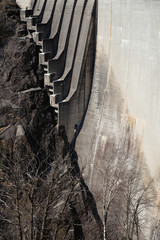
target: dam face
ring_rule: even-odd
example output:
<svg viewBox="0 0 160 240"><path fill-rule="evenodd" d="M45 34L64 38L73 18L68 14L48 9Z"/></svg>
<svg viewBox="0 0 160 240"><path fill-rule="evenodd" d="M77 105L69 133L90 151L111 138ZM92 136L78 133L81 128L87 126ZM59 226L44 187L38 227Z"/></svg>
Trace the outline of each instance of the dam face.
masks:
<svg viewBox="0 0 160 240"><path fill-rule="evenodd" d="M94 77L91 97L85 121L81 132L78 138L76 147L82 167L87 166L84 175L90 185L90 189L94 188L94 182L97 177L98 168L103 168L108 156L98 157L98 150L105 148L106 141L113 139L119 146L126 134L125 131L128 125L132 128L135 144L138 144L148 166L151 175L155 175L157 170L160 166L160 108L160 66L160 1L133 0L100 0L98 3L98 29L97 38L96 59ZM101 162L99 166L98 161Z"/></svg>
<svg viewBox="0 0 160 240"><path fill-rule="evenodd" d="M83 127L77 139L76 146L76 151L78 155L78 160L81 167L83 176L89 188L95 197L98 209L101 216L104 214L103 205L103 200L106 178L106 174L110 162L112 162L112 166L125 157L147 169L146 174L156 178L160 165L160 78L160 1L130 0L100 0L98 3L98 18L96 56L92 90L89 104ZM149 239L150 233L146 231L146 239ZM120 163L117 167L121 168ZM132 154L135 150L136 154ZM158 188L157 184L154 188ZM148 223L152 223L149 219Z"/></svg>

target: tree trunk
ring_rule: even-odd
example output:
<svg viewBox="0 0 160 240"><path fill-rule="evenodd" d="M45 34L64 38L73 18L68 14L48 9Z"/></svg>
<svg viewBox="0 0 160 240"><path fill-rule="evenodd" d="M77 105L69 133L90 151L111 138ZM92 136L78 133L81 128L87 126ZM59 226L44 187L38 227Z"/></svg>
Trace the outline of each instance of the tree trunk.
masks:
<svg viewBox="0 0 160 240"><path fill-rule="evenodd" d="M16 192L16 201L17 215L18 221L19 235L20 240L23 240L23 235L21 221L20 211L19 200L19 191L17 187Z"/></svg>

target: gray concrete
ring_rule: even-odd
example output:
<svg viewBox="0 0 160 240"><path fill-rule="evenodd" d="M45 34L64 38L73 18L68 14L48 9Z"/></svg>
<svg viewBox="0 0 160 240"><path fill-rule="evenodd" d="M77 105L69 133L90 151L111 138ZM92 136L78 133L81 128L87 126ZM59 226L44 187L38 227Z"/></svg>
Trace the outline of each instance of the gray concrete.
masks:
<svg viewBox="0 0 160 240"><path fill-rule="evenodd" d="M33 11L33 16L39 16L41 13L43 8L46 1L47 0L37 0L35 7Z"/></svg>
<svg viewBox="0 0 160 240"><path fill-rule="evenodd" d="M76 44L78 40L78 34L81 18L82 17L81 15L83 8L84 4L84 0L80 1L78 1L75 8L74 15L72 23L71 32L69 38L69 43L67 49L67 53L65 71L69 72L68 71L68 68L70 71L73 60ZM62 44L65 44L67 36L66 33L67 28L64 32L62 31L61 32L59 44L60 49L61 47L60 51L62 50L63 46ZM49 60L48 65L48 71L51 72L55 72L56 68L54 66L54 61L55 59L51 60ZM67 12L66 12L64 20L62 24L62 27L64 31L64 28L67 27L70 19L66 18L67 17ZM65 24L65 19L66 19L66 23ZM64 39L64 40L61 39L65 38ZM70 6L72 6L71 4ZM66 24L67 22L67 26ZM52 34L53 36L53 33Z"/></svg>
<svg viewBox="0 0 160 240"><path fill-rule="evenodd" d="M46 3L45 10L43 16L41 24L42 23L43 24L47 24L51 16L52 12L55 2L54 0L48 0Z"/></svg>
<svg viewBox="0 0 160 240"><path fill-rule="evenodd" d="M58 39L61 26L61 22L63 18L63 12L65 5L65 0L58 0L55 7L55 11L53 15L50 31L49 31L50 33L48 37L42 41L42 52L39 56L40 64L46 64L46 61L54 56L56 53L58 45ZM46 34L45 35L46 37Z"/></svg>
<svg viewBox="0 0 160 240"><path fill-rule="evenodd" d="M40 21L41 21L42 18L44 13L46 1L48 0L37 0L33 9L33 15L27 18L27 26L28 30L34 30L35 32L36 28L36 24Z"/></svg>
<svg viewBox="0 0 160 240"><path fill-rule="evenodd" d="M33 38L37 45L42 45L42 40L48 37L50 30L51 22L52 20L52 16L55 9L56 1L57 0L48 0L46 3L43 16L41 22L36 25L36 29L34 35L33 33Z"/></svg>
<svg viewBox="0 0 160 240"><path fill-rule="evenodd" d="M42 41L43 39L47 40L48 38L49 42L49 43L45 46L51 50L49 47L50 45L50 40L54 38L58 31L60 24L61 19L63 16L63 14L62 13L65 2L65 0L58 0L60 1L53 0L51 5L50 6L47 0L45 11L44 9L44 17L42 20L42 22L37 24L36 34L41 33L42 33L38 39L34 38L37 40L37 44L43 46L43 42ZM49 17L46 13L46 11L49 11L49 5L51 12L49 13ZM48 22L45 22L46 17L48 20ZM39 39L40 38L42 39ZM46 50L45 51L46 53Z"/></svg>
<svg viewBox="0 0 160 240"><path fill-rule="evenodd" d="M74 136L75 126L79 127L81 121L86 109L89 91L90 90L87 85L91 86L90 85L90 76L91 68L90 70L88 63L85 68L89 68L89 72L87 72L87 76L85 79L84 83L83 82L83 78L82 74L84 71L84 63L86 63L87 54L88 50L88 46L91 38L91 29L92 31L91 24L92 14L95 1L91 0L87 2L87 4L85 8L84 15L82 22L81 31L80 30L79 40L77 48L75 60L71 79L71 83L69 89L68 95L67 96L63 101L59 103L59 126L64 125L67 132L67 135L70 142ZM83 90L83 94L81 93L80 88L81 88L81 83L86 84ZM65 114L68 114L68 119L64 118ZM79 101L81 100L82 94L83 96L83 102ZM93 59L93 54L92 57Z"/></svg>
<svg viewBox="0 0 160 240"><path fill-rule="evenodd" d="M58 31L61 19L63 16L63 10L65 2L65 0L58 0L56 4L55 13L53 17L53 19L51 27L50 34L49 38L52 39L54 38Z"/></svg>
<svg viewBox="0 0 160 240"><path fill-rule="evenodd" d="M69 28L71 20L73 10L75 3L76 2L72 0L68 0L66 4L63 16L62 25L60 31L60 35L58 40L58 44L56 56L53 58L53 56L52 50L52 46L50 46L50 50L51 49L48 53L48 44L53 45L54 43L53 41L45 40L43 42L42 48L44 53L40 53L40 61L43 65L43 62L45 62L52 57L55 62L54 65L56 64L56 59L57 60L60 58L63 53L65 49L67 39L69 32ZM62 62L62 58L61 58L58 64L58 65ZM56 68L57 70L57 67Z"/></svg>
<svg viewBox="0 0 160 240"><path fill-rule="evenodd" d="M73 95L76 91L78 87L78 84L80 76L83 70L82 68L85 61L85 55L87 51L88 44L87 40L88 40L89 33L91 21L91 18L94 4L94 0L89 0L87 3L84 13L81 30L79 38L79 40L76 55L73 69L72 78L69 92L68 96L62 101L66 102L70 101Z"/></svg>
<svg viewBox="0 0 160 240"><path fill-rule="evenodd" d="M41 46L42 44L42 40L48 38L50 31L51 24L52 20L52 18L55 8L56 4L56 0L48 0L46 3L44 13L42 19L42 21L36 25L36 29L34 33L33 34L33 38L36 43L36 44Z"/></svg>
<svg viewBox="0 0 160 240"><path fill-rule="evenodd" d="M69 90L70 83L69 74L72 69L73 64L74 62L74 58L77 44L78 44L78 35L82 18L82 14L84 6L84 0L77 2L74 13L71 30L69 41L67 48L67 53L66 58L64 71L62 76L57 80L53 82L54 86L54 90L55 94L61 94L61 101L67 94L67 93ZM54 59L48 61L48 70L51 72L56 70L56 63L54 66L55 61ZM64 89L65 87L65 90L62 90L62 88Z"/></svg>

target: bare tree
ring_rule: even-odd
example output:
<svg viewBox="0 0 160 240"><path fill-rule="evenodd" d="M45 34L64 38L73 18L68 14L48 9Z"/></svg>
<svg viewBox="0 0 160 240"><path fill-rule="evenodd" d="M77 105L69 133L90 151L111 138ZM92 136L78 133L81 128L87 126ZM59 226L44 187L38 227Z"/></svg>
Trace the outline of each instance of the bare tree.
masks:
<svg viewBox="0 0 160 240"><path fill-rule="evenodd" d="M123 202L122 207L121 205L122 215L121 220L123 224L123 229L124 235L127 239L131 240L132 239L145 239L145 232L149 232L147 228L151 225L147 223L151 221L151 212L153 212L155 195L153 184L153 179L149 178L148 179L144 179L144 177L141 171L141 169L138 169L134 167L132 167L129 171L124 183L123 188L123 194L122 198Z"/></svg>
<svg viewBox="0 0 160 240"><path fill-rule="evenodd" d="M111 139L106 143L105 154L109 157L106 162L106 167L101 173L103 181L102 195L101 202L103 209L103 239L106 240L125 239L130 240L135 239L139 240L145 239L145 232L149 233L148 232L149 222L151 221L150 214L154 207L155 195L153 179L146 175L146 171L144 162L138 163L139 155L139 148L137 151L137 145L133 144L131 140L129 141L127 137L121 144L115 144L115 140Z"/></svg>
<svg viewBox="0 0 160 240"><path fill-rule="evenodd" d="M46 160L40 160L35 156L25 156L25 161L22 157L11 158L3 157L3 168L0 173L1 182L0 195L1 214L0 218L2 229L4 229L4 223L14 239L21 239L19 240L28 239L32 240L39 239L64 239L72 224L71 222L65 220L70 214L70 202L76 185L79 179L73 178L71 173L72 169L68 170L67 161L68 161L67 156L64 160L61 155L55 155L55 159L51 163ZM27 157L29 161L26 161Z"/></svg>

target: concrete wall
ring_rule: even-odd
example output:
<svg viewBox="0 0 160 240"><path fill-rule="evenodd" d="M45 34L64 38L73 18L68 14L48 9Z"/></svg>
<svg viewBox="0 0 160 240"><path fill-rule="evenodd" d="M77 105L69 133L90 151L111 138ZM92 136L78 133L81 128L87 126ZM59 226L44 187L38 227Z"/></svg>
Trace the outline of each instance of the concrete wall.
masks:
<svg viewBox="0 0 160 240"><path fill-rule="evenodd" d="M95 19L93 16L91 23L90 31L89 35L88 44L90 46L87 46L88 50L86 53L83 66L81 66L80 76L76 76L72 75L72 77L76 82L76 77L80 80L78 81L75 90L71 81L70 89L69 93L66 99L59 103L59 125L61 126L65 126L68 135L68 139L69 139L71 143L73 136L76 137L81 129L88 105L89 97L91 89L93 74L94 65L95 45ZM67 114L67 118L65 117ZM74 84L76 84L75 81ZM78 65L77 63L76 66Z"/></svg>
<svg viewBox="0 0 160 240"><path fill-rule="evenodd" d="M92 137L86 138L87 144L82 145L87 147L83 150L88 156L89 146L94 135L100 138L100 129L102 124L110 125L110 114L105 115L106 111L104 109L108 105L107 101L111 91L109 88L113 81L116 86L115 92L118 88L119 104L121 101L122 109L118 108L113 111L115 120L120 111L120 125L125 125L125 118L133 119L133 123L136 127L135 132L141 140L143 151L147 160L148 165L153 175L159 166L160 152L160 138L158 137L160 134L160 111L158 107L160 102L160 80L159 82L160 70L159 65L160 59L159 55L160 51L160 1L155 1L135 0L134 2L129 0L111 1L99 1L98 11L99 15L98 19L98 38L96 56L96 66L90 103L84 126L79 138L79 142L85 138L80 136L86 132L86 137L89 131ZM88 127L90 117L94 122L93 126L90 122ZM104 131L103 135L107 137L108 131ZM109 109L114 109L111 103ZM113 134L118 135L112 130ZM113 98L117 98L115 94ZM85 130L87 126L88 131ZM97 127L95 129L95 123Z"/></svg>
<svg viewBox="0 0 160 240"><path fill-rule="evenodd" d="M81 169L85 169L83 173L84 178L95 197L102 195L105 170L107 166L107 162L111 159L114 161L122 155L125 139L136 148L139 153L135 159L138 162L144 161L147 165L150 175L155 176L160 167L160 106L160 82L159 78L160 74L160 1L142 0L100 0L98 6L98 28L95 69L91 97L86 117L81 131L78 137L76 145L76 150L78 154ZM115 146L113 151L109 150L109 145ZM98 205L102 212L100 201Z"/></svg>

